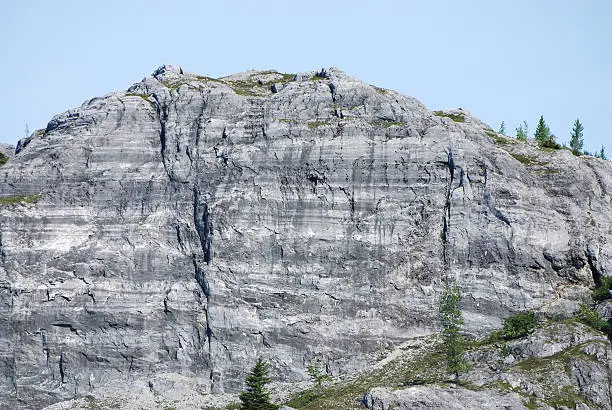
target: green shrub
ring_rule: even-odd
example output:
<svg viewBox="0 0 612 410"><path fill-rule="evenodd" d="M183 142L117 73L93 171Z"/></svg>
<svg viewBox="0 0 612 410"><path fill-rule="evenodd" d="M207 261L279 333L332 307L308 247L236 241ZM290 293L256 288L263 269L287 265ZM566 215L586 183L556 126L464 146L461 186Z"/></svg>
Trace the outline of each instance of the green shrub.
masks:
<svg viewBox="0 0 612 410"><path fill-rule="evenodd" d="M601 284L593 291L592 296L595 301L602 301L606 299L610 298L609 293L610 289L612 289L612 277L603 277L601 280Z"/></svg>
<svg viewBox="0 0 612 410"><path fill-rule="evenodd" d="M552 138L550 138L539 142L538 144L540 148L547 148L551 149L558 150L562 148L563 147Z"/></svg>
<svg viewBox="0 0 612 410"><path fill-rule="evenodd" d="M459 122L461 123L465 122L465 117L463 114L459 113L455 114L451 113L444 113L444 112L440 110L438 111L433 111L433 115L440 117L445 117L449 118L455 122Z"/></svg>
<svg viewBox="0 0 612 410"><path fill-rule="evenodd" d="M34 194L36 195L22 196L0 197L0 205L8 205L28 203L36 203L40 198L43 194Z"/></svg>
<svg viewBox="0 0 612 410"><path fill-rule="evenodd" d="M583 323L597 330L607 333L610 331L610 324L600 317L599 313L588 306L584 304L581 304L577 313L578 319Z"/></svg>
<svg viewBox="0 0 612 410"><path fill-rule="evenodd" d="M4 165L9 159L9 157L4 154L0 152L0 167Z"/></svg>
<svg viewBox="0 0 612 410"><path fill-rule="evenodd" d="M322 393L309 389L310 390L305 390L298 393L291 397L291 398L287 405L294 408L301 408L306 406L314 402L322 397Z"/></svg>
<svg viewBox="0 0 612 410"><path fill-rule="evenodd" d="M501 333L502 337L507 340L523 337L531 332L537 326L537 318L533 312L520 312L504 319L504 324Z"/></svg>

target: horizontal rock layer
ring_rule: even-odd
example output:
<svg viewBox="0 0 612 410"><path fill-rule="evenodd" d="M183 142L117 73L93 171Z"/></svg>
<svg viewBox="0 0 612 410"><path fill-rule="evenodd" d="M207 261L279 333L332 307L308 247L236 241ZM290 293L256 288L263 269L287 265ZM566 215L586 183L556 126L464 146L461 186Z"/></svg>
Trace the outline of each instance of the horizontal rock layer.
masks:
<svg viewBox="0 0 612 410"><path fill-rule="evenodd" d="M192 387L203 393L239 392L245 374L259 356L266 359L280 382L306 380L305 368L315 357L323 361L331 375L340 376L365 367L372 353L437 330L437 301L444 278L456 278L462 290L467 330L477 335L499 326L503 317L517 310L571 313L603 275L612 275L612 229L611 206L612 168L608 162L560 151L542 151L533 146L504 139L462 109L432 113L417 100L362 83L335 69L289 76L273 72L250 72L217 79L190 74L175 66L164 66L127 90L91 100L52 119L46 128L19 142L15 157L2 167L0 191L0 398L15 407L35 407L90 393L108 385L127 386L136 380L148 380L154 390L156 374L175 374L194 381Z"/></svg>

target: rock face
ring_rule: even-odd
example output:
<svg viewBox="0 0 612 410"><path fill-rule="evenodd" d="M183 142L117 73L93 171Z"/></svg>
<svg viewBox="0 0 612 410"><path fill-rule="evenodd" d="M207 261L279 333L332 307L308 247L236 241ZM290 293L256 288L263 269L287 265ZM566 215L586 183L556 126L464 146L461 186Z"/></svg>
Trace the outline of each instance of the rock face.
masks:
<svg viewBox="0 0 612 410"><path fill-rule="evenodd" d="M176 384L158 380L184 378L189 389L205 393L239 392L246 372L260 356L266 359L281 383L306 380L305 368L315 357L325 362L331 375L340 376L365 367L374 352L438 330L436 314L441 281L446 277L456 278L462 290L467 330L477 336L500 326L502 318L517 310L571 313L603 275L612 275L611 163L588 157L574 157L567 149L551 152L503 138L461 109L433 113L415 99L359 82L336 69L290 75L273 72L251 72L215 79L187 73L175 66L164 66L126 91L109 94L52 118L45 130L19 142L14 158L2 167L0 190L0 400L16 407L32 408L88 394L113 385L120 389L138 381L161 393L177 389Z"/></svg>
<svg viewBox="0 0 612 410"><path fill-rule="evenodd" d="M470 351L469 358L472 367L462 378L464 383L460 386L449 383L442 383L396 389L386 388L373 388L366 394L363 401L367 408L375 410L402 409L493 409L562 408L585 409L612 409L612 349L608 339L601 333L576 322L561 322L543 326L528 336L518 340L487 344Z"/></svg>
<svg viewBox="0 0 612 410"><path fill-rule="evenodd" d="M439 409L443 408L457 410L484 409L496 409L519 410L527 409L521 400L520 395L516 393L507 393L501 394L494 390L489 391L475 392L467 389L417 386L409 389L394 391L382 388L373 389L366 397L366 405L373 410L403 409L426 410Z"/></svg>

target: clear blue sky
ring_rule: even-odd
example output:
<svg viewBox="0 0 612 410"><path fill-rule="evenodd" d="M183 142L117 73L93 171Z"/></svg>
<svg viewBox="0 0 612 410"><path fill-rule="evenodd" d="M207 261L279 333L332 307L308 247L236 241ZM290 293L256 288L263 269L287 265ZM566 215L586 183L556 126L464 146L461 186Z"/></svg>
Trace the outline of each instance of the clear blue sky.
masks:
<svg viewBox="0 0 612 410"><path fill-rule="evenodd" d="M567 141L574 119L581 118L588 150L598 149L603 143L612 154L612 0L545 0L329 1L292 2L288 1L146 1L134 0L76 1L5 1L0 3L0 43L2 90L0 113L0 140L13 143L23 136L26 122L31 130L44 127L53 115L76 106L92 97L127 88L164 63L180 64L185 70L217 77L247 70L272 68L289 73L336 66L363 81L417 97L431 109L463 107L496 129L503 120L510 135L522 120L527 120L532 134L541 113L560 142Z"/></svg>

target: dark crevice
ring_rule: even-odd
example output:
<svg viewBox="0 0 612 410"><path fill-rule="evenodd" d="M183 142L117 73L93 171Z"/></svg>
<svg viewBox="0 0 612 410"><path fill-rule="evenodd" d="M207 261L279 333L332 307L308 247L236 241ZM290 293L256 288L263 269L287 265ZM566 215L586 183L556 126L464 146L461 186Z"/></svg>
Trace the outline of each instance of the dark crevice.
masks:
<svg viewBox="0 0 612 410"><path fill-rule="evenodd" d="M195 278L198 284L202 290L207 300L210 296L210 288L206 277L206 273L199 267L195 253L192 257L194 268L195 274Z"/></svg>
<svg viewBox="0 0 612 410"><path fill-rule="evenodd" d="M5 265L6 256L3 244L3 239L2 230L0 230L0 263L3 268Z"/></svg>
<svg viewBox="0 0 612 410"><path fill-rule="evenodd" d="M594 282L596 286L600 286L602 285L601 278L601 274L598 268L597 269L596 260L597 258L593 255L590 249L587 249L586 254L587 258L587 262L593 278Z"/></svg>
<svg viewBox="0 0 612 410"><path fill-rule="evenodd" d="M166 148L166 126L168 115L167 106L159 101L158 96L154 93L153 97L156 103L155 105L157 113L160 126L160 144L161 146L160 151L164 168L169 178L173 181L173 177L171 176L167 167Z"/></svg>
<svg viewBox="0 0 612 410"><path fill-rule="evenodd" d="M182 252L183 250L184 252L185 248L184 243L182 238L180 230L180 226L177 224L175 228L176 229L177 241Z"/></svg>
<svg viewBox="0 0 612 410"><path fill-rule="evenodd" d="M63 353L64 352L60 353L59 364L59 369L61 381L62 385L65 381L64 362L64 358Z"/></svg>
<svg viewBox="0 0 612 410"><path fill-rule="evenodd" d="M442 256L446 272L449 267L448 249L449 239L448 235L450 226L451 212L452 187L454 179L455 167L452 150L453 149L449 148L447 160L446 164L449 171L449 181L446 188L442 230L441 237L443 248L443 254Z"/></svg>
<svg viewBox="0 0 612 410"><path fill-rule="evenodd" d="M194 196L194 219L195 227L199 237L201 246L203 253L204 262L208 265L210 265L212 258L212 233L213 227L207 203L200 203L199 192L195 186L193 190Z"/></svg>
<svg viewBox="0 0 612 410"><path fill-rule="evenodd" d="M214 382L214 368L212 358L212 339L214 335L210 325L210 318L209 314L211 298L211 293L206 271L209 267L212 261L212 234L213 228L212 221L207 203L200 204L200 194L197 186L193 188L193 207L195 228L199 237L204 261L207 265L202 268L195 253L192 256L195 278L203 293L206 299L205 316L206 326L205 331L208 348L208 360L210 367L210 373L211 389L213 388Z"/></svg>

